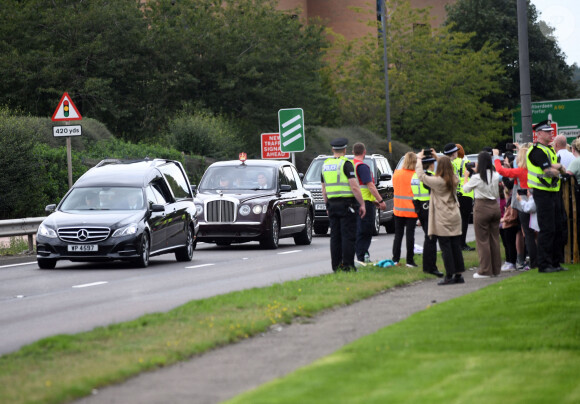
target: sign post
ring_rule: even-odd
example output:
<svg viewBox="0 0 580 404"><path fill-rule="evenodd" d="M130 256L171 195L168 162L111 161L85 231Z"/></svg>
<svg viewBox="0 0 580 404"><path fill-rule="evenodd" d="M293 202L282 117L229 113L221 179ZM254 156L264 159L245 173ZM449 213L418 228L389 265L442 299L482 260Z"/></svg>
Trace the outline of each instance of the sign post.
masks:
<svg viewBox="0 0 580 404"><path fill-rule="evenodd" d="M65 121L65 125L69 125L70 121L77 120L81 120L82 118L67 92L65 92L52 116L52 122L61 121ZM53 127L53 136L66 136L67 154L68 178L69 188L72 187L72 149L70 136L81 136L81 125L75 125L73 127L65 126Z"/></svg>
<svg viewBox="0 0 580 404"><path fill-rule="evenodd" d="M302 108L292 108L290 109L281 109L278 111L279 129L281 143L280 148L282 152L292 152L292 163L295 164L295 159L294 152L301 152L305 150L305 137L304 114Z"/></svg>

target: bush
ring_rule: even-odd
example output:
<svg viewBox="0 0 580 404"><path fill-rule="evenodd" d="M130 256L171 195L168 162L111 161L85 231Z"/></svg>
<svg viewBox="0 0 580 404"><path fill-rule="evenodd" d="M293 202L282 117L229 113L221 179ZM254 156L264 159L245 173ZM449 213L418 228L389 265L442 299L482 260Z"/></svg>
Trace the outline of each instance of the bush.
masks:
<svg viewBox="0 0 580 404"><path fill-rule="evenodd" d="M239 152L242 148L241 135L235 125L222 116L216 115L204 111L191 114L181 114L169 122L169 129L175 140L175 147L179 150L188 154L200 155L213 158L226 160L236 158Z"/></svg>
<svg viewBox="0 0 580 404"><path fill-rule="evenodd" d="M27 127L25 119L13 115L7 107L0 107L0 219L8 219L18 217L28 217L38 215L36 201L42 197L42 190L40 184L42 171L34 155L34 147L38 140L37 133Z"/></svg>

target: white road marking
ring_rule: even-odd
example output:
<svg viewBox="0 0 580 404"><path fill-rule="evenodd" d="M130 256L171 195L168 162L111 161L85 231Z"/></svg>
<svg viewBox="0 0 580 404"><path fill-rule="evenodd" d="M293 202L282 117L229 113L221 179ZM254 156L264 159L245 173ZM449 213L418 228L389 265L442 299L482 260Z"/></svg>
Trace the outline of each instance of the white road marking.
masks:
<svg viewBox="0 0 580 404"><path fill-rule="evenodd" d="M216 264L211 263L209 264L202 264L193 266L189 266L185 268L187 269L191 269L204 267L213 266Z"/></svg>
<svg viewBox="0 0 580 404"><path fill-rule="evenodd" d="M37 262L36 261L32 262L22 263L6 265L0 266L0 268L5 268L19 266L28 265L37 264Z"/></svg>
<svg viewBox="0 0 580 404"><path fill-rule="evenodd" d="M96 282L85 284L71 286L74 288L83 288L87 287L96 286L109 283L106 281L99 281L101 282Z"/></svg>
<svg viewBox="0 0 580 404"><path fill-rule="evenodd" d="M303 250L294 250L290 251L277 253L279 255L289 254L301 252Z"/></svg>

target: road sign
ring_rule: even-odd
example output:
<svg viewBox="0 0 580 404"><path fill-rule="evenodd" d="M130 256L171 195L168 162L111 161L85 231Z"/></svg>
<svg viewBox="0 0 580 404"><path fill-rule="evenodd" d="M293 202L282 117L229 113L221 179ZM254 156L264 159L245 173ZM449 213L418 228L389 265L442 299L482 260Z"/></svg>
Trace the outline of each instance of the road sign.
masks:
<svg viewBox="0 0 580 404"><path fill-rule="evenodd" d="M281 145L280 147L282 152L301 152L305 150L305 139L304 116L304 111L300 108L294 108L292 109L281 109L278 111L279 127L279 131L281 139Z"/></svg>
<svg viewBox="0 0 580 404"><path fill-rule="evenodd" d="M280 148L280 137L279 133L261 133L261 153L262 159L288 159L290 156L290 154L286 152L282 152Z"/></svg>
<svg viewBox="0 0 580 404"><path fill-rule="evenodd" d="M81 125L70 125L66 126L54 126L53 129L53 136L55 137L76 136L80 136L82 133L82 129Z"/></svg>
<svg viewBox="0 0 580 404"><path fill-rule="evenodd" d="M532 112L532 121L534 125L544 120L548 120L552 121L552 127L554 127L553 137L560 134L566 136L568 143L571 143L580 133L580 99L573 99L571 100L562 100L534 102L531 104ZM513 117L514 121L513 134L514 141L518 142L522 142L521 106L515 111ZM535 132L534 134L534 141L536 141Z"/></svg>
<svg viewBox="0 0 580 404"><path fill-rule="evenodd" d="M67 92L65 92L62 97L57 107L52 116L52 121L66 121L81 120L82 118L76 107Z"/></svg>

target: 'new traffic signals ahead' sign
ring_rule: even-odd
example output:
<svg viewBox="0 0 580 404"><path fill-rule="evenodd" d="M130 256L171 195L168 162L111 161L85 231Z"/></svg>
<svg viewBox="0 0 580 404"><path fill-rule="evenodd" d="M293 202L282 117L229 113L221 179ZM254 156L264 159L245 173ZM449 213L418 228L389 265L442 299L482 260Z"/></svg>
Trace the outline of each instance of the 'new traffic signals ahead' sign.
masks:
<svg viewBox="0 0 580 404"><path fill-rule="evenodd" d="M292 109L282 109L278 111L280 140L281 140L280 146L281 152L301 152L305 150L304 111L300 108L294 108Z"/></svg>

